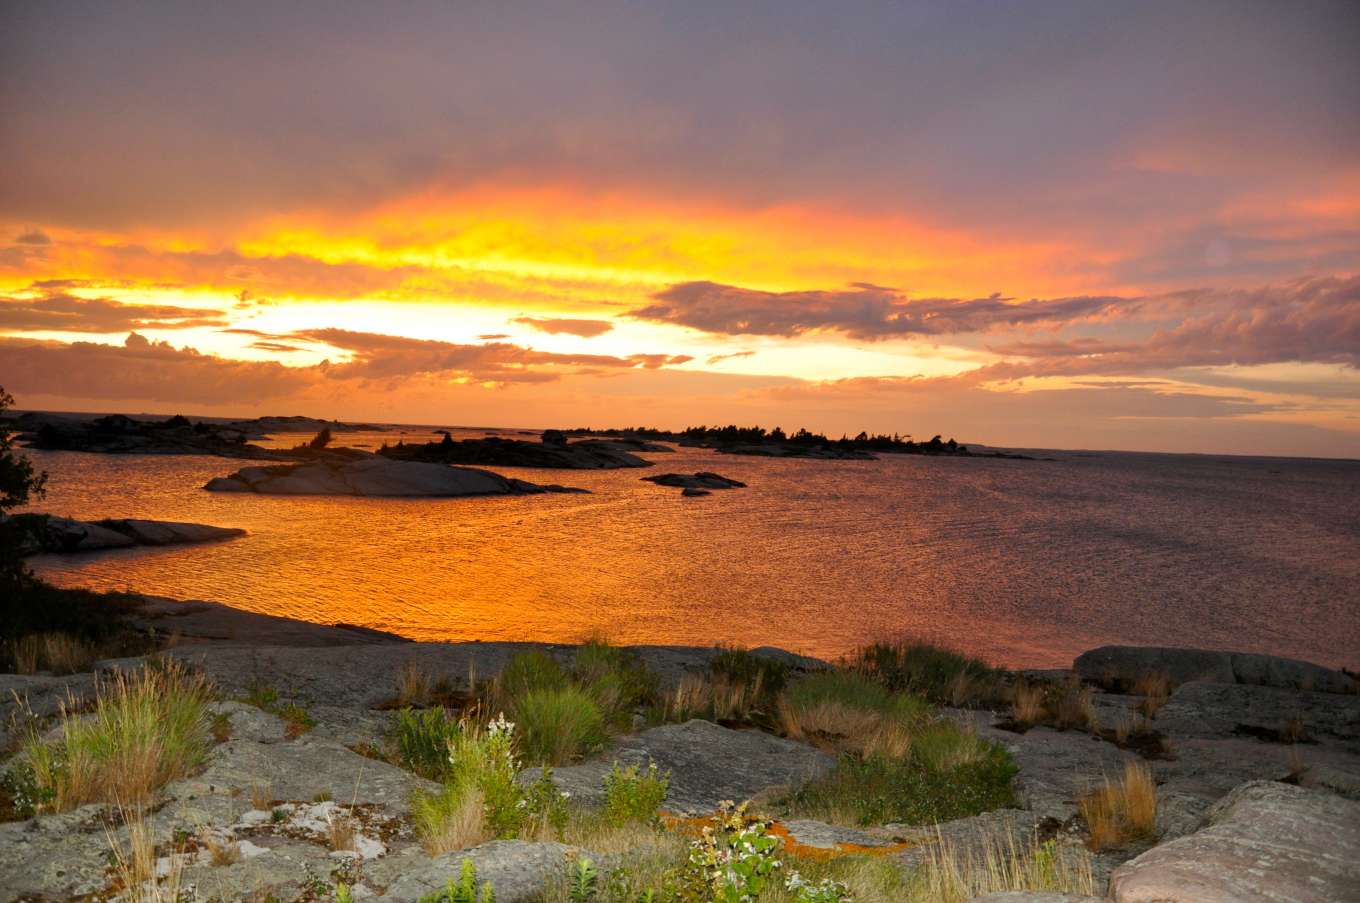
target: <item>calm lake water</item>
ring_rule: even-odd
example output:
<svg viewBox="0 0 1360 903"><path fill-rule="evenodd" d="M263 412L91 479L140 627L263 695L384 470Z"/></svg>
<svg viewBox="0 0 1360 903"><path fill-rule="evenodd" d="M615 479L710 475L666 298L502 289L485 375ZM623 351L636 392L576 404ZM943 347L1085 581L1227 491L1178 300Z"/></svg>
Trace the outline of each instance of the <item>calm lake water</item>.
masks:
<svg viewBox="0 0 1360 903"><path fill-rule="evenodd" d="M501 468L508 475L587 488L594 494L431 500L278 497L208 493L202 483L248 463L210 457L114 456L27 450L52 477L42 509L75 518L144 517L244 527L249 536L222 544L33 559L40 574L59 583L219 601L249 610L322 622L347 621L420 639L571 640L600 627L619 642L772 644L819 655L838 655L871 638L904 633L941 638L1007 665L1062 666L1083 649L1108 642L1207 646L1299 656L1330 665L1360 666L1360 462L1058 452L1052 462L883 456L879 461L766 460L682 449L652 456L653 470L553 471ZM751 486L694 500L638 479L649 472L715 470ZM342 434L339 443L372 447L399 434ZM279 436L273 444L292 445L301 437Z"/></svg>

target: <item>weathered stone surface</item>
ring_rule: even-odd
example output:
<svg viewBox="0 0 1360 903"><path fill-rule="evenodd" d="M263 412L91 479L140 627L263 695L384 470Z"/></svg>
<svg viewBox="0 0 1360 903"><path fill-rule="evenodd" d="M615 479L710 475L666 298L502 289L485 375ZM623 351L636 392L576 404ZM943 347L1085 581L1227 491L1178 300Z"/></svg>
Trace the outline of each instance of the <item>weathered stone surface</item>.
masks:
<svg viewBox="0 0 1360 903"><path fill-rule="evenodd" d="M284 722L279 718L254 706L234 701L215 702L209 706L209 715L224 715L227 719L229 734L228 739L248 740L260 743L269 743L282 742L287 740Z"/></svg>
<svg viewBox="0 0 1360 903"><path fill-rule="evenodd" d="M292 495L336 495L402 497L450 497L484 495L518 495L548 492L577 491L558 487L545 487L478 469L446 466L442 464L392 460L380 457L365 457L357 460L313 462L300 464L246 467L229 476L211 479L204 488L210 491Z"/></svg>
<svg viewBox="0 0 1360 903"><path fill-rule="evenodd" d="M1000 810L930 826L915 826L892 824L883 826L884 831L888 831L912 844L893 856L906 868L915 868L929 861L931 852L944 843L963 857L980 857L987 843L1000 842L1003 846L1012 838L1018 843L1031 835L1040 820L1033 812L1022 810Z"/></svg>
<svg viewBox="0 0 1360 903"><path fill-rule="evenodd" d="M1081 654L1074 662L1074 670L1084 679L1127 690L1142 673L1163 672L1176 684L1198 681L1260 685L1334 693L1354 693L1357 687L1354 679L1342 672L1307 662L1287 658L1249 653L1169 647L1105 646Z"/></svg>
<svg viewBox="0 0 1360 903"><path fill-rule="evenodd" d="M891 847L895 842L892 838L881 833L874 833L809 819L782 819L777 823L788 835L791 840L799 845L829 850L849 845L855 847Z"/></svg>
<svg viewBox="0 0 1360 903"><path fill-rule="evenodd" d="M834 766L834 758L807 745L755 731L737 731L697 719L681 724L666 725L620 739L617 748L600 760L554 769L553 778L560 788L572 794L574 800L595 804L603 800L602 781L616 760L625 765L652 762L672 774L664 807L675 814L696 814L713 812L722 800L743 801L776 788L791 787L826 773Z"/></svg>
<svg viewBox="0 0 1360 903"><path fill-rule="evenodd" d="M1164 706L1156 713L1155 726L1170 737L1219 737L1242 736L1269 739L1272 734L1282 734L1285 738L1312 741L1330 739L1346 743L1355 753L1360 753L1360 696L1295 690L1256 685L1195 682L1178 687Z"/></svg>
<svg viewBox="0 0 1360 903"><path fill-rule="evenodd" d="M158 633L176 635L191 641L294 648L377 645L407 646L409 641L399 636L372 629L343 624L323 625L284 617L254 613L216 603L193 600L185 601L144 595L139 597L140 605L128 616L132 625L142 629L155 629ZM338 654L332 651L328 655L334 660Z"/></svg>
<svg viewBox="0 0 1360 903"><path fill-rule="evenodd" d="M432 859L413 852L405 856L393 856L373 863L366 871L368 883L383 888L382 899L412 903L424 895L443 889L448 879L457 878L463 861L467 859L474 863L479 882L491 881L498 903L515 903L533 898L542 891L545 882L562 871L576 851L560 843L511 840L489 842L469 850L451 853Z"/></svg>
<svg viewBox="0 0 1360 903"><path fill-rule="evenodd" d="M102 806L86 806L71 812L0 824L0 900L8 901L31 896L47 899L66 899L96 892L106 886L110 836L121 839L126 831L109 827Z"/></svg>
<svg viewBox="0 0 1360 903"><path fill-rule="evenodd" d="M1207 812L1203 826L1195 832L1152 849L1116 870L1111 881L1110 895L1119 903L1218 903L1222 901L1259 900L1316 903L1360 899L1360 804L1328 794L1274 782L1251 782L1236 789Z"/></svg>
<svg viewBox="0 0 1360 903"><path fill-rule="evenodd" d="M30 713L40 719L46 719L57 714L65 703L78 708L85 700L92 697L95 681L92 673L62 676L0 674L0 754L10 749L21 739Z"/></svg>

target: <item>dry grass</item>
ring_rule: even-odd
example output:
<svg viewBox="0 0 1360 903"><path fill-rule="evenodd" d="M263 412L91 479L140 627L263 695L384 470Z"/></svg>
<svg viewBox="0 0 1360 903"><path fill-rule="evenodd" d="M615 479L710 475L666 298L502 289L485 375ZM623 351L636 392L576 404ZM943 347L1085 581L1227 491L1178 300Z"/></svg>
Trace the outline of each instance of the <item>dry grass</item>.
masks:
<svg viewBox="0 0 1360 903"><path fill-rule="evenodd" d="M329 847L332 851L351 851L355 849L356 830L354 822L351 817L340 815L333 810L327 814L327 840Z"/></svg>
<svg viewBox="0 0 1360 903"><path fill-rule="evenodd" d="M1113 731L1118 745L1123 746L1128 743L1129 738L1137 731L1137 726L1129 713L1125 712L1121 712L1116 719Z"/></svg>
<svg viewBox="0 0 1360 903"><path fill-rule="evenodd" d="M97 684L94 711L87 715L77 714L73 706L63 706L60 718L60 741L52 747L31 734L21 752L33 770L36 785L50 797L49 807L60 812L91 802L113 802L138 807L147 805L155 791L166 783L186 775L206 758L209 743L206 708L210 690L203 678L172 662L154 668L149 667L130 675L121 672Z"/></svg>
<svg viewBox="0 0 1360 903"><path fill-rule="evenodd" d="M880 711L852 705L838 699L820 699L808 705L792 705L786 696L781 698L778 707L781 725L790 737L800 739L820 737L862 741L877 732L884 718Z"/></svg>
<svg viewBox="0 0 1360 903"><path fill-rule="evenodd" d="M1013 891L1053 891L1093 896L1095 887L1090 854L1079 847L1050 841L1042 844L1019 840L1010 832L998 835L984 835L964 850L941 838L931 849L926 860L913 874L903 895L896 898L904 903L959 903L994 892Z"/></svg>
<svg viewBox="0 0 1360 903"><path fill-rule="evenodd" d="M467 787L447 786L437 793L417 796L412 805L412 817L424 850L432 856L472 847L489 838L490 834L485 818L485 800L481 791Z"/></svg>
<svg viewBox="0 0 1360 903"><path fill-rule="evenodd" d="M1163 672L1144 672L1137 677L1132 686L1132 694L1145 697L1139 705L1139 711L1148 718L1154 717L1159 709L1168 701L1171 690L1170 676Z"/></svg>
<svg viewBox="0 0 1360 903"><path fill-rule="evenodd" d="M911 751L915 734L913 726L900 720L888 718L881 721L868 736L862 747L861 754L866 757L878 757L891 760L901 760L907 758Z"/></svg>
<svg viewBox="0 0 1360 903"><path fill-rule="evenodd" d="M681 722L711 711L713 704L713 686L707 678L697 674L687 673L682 676L675 689L666 700L665 717L667 721Z"/></svg>
<svg viewBox="0 0 1360 903"><path fill-rule="evenodd" d="M260 811L272 811L272 783L252 780L250 790L250 796L253 809Z"/></svg>
<svg viewBox="0 0 1360 903"><path fill-rule="evenodd" d="M428 703L432 695L433 685L429 675L413 660L408 659L403 665L398 675L396 704L401 707L412 706L422 706Z"/></svg>
<svg viewBox="0 0 1360 903"><path fill-rule="evenodd" d="M241 861L242 855L239 845L230 838L220 838L210 834L203 837L203 843L209 854L211 866L219 867L228 866Z"/></svg>
<svg viewBox="0 0 1360 903"><path fill-rule="evenodd" d="M1295 744L1301 742L1307 737L1306 723L1301 716L1297 715L1284 723L1277 733L1282 743Z"/></svg>
<svg viewBox="0 0 1360 903"><path fill-rule="evenodd" d="M1012 719L1019 724L1026 725L1033 725L1038 723L1043 719L1045 712L1044 699L1045 695L1042 687L1026 682L1021 682L1016 684L1012 690L1011 713Z"/></svg>
<svg viewBox="0 0 1360 903"><path fill-rule="evenodd" d="M1077 729L1095 730L1098 725L1090 688L1084 687L1076 676L1072 675L1050 697L1048 704L1049 723L1060 730Z"/></svg>
<svg viewBox="0 0 1360 903"><path fill-rule="evenodd" d="M97 650L91 645L71 635L58 632L25 635L14 643L13 656L17 674L33 674L43 670L59 675L90 671L99 656Z"/></svg>
<svg viewBox="0 0 1360 903"><path fill-rule="evenodd" d="M114 883L121 892L118 898L126 903L180 903L186 889L182 887L184 857L179 850L171 851L169 873L157 879L157 859L152 827L144 820L141 810L120 810L128 831L128 839L126 843L119 839L115 830L106 826Z"/></svg>
<svg viewBox="0 0 1360 903"><path fill-rule="evenodd" d="M1157 815L1157 792L1151 772L1142 762L1127 762L1123 776L1117 781L1106 780L1103 785L1080 801L1080 811L1087 824L1090 835L1090 847L1097 851L1154 835Z"/></svg>
<svg viewBox="0 0 1360 903"><path fill-rule="evenodd" d="M715 720L725 720L746 721L763 696L763 676L758 672L752 681L730 678L723 675L716 676L712 682L712 712Z"/></svg>

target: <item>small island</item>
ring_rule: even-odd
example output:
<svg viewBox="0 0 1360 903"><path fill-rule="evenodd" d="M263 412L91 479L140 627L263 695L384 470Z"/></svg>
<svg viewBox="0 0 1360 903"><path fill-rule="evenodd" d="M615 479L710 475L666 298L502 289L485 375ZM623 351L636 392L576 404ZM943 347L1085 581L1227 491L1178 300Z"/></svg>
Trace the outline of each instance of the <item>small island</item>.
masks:
<svg viewBox="0 0 1360 903"><path fill-rule="evenodd" d="M634 455L635 451L668 452L673 450L665 446L632 438L618 439L591 439L569 442L562 431L550 429L543 432L538 442L492 436L455 441L449 432L442 431L442 440L418 444L400 442L380 448L378 454L396 460L446 464L463 464L558 469L609 469L650 467L652 463Z"/></svg>

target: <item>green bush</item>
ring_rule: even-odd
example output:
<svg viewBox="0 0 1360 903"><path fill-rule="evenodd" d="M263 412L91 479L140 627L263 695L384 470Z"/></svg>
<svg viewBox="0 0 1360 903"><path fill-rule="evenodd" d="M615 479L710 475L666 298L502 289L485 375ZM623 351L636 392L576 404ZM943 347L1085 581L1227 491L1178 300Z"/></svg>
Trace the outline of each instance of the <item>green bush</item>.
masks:
<svg viewBox="0 0 1360 903"><path fill-rule="evenodd" d="M635 764L622 769L617 761L603 781L605 798L603 812L606 821L617 826L632 822L648 823L654 821L668 791L670 774L660 772L655 763L649 763L645 772Z"/></svg>
<svg viewBox="0 0 1360 903"><path fill-rule="evenodd" d="M513 719L520 731L520 752L528 763L558 765L600 749L606 740L605 722L599 705L586 691L573 686L563 688L532 690L516 698L510 710Z"/></svg>
<svg viewBox="0 0 1360 903"><path fill-rule="evenodd" d="M757 655L747 650L736 647L720 646L710 662L710 669L714 675L725 677L731 682L758 683L764 693L774 697L785 687L789 670L788 664L773 658Z"/></svg>
<svg viewBox="0 0 1360 903"><path fill-rule="evenodd" d="M451 770L449 754L450 745L461 731L458 720L441 706L420 710L405 708L394 713L388 731L388 737L394 747L398 765L430 780L443 781Z"/></svg>
<svg viewBox="0 0 1360 903"><path fill-rule="evenodd" d="M876 680L889 690L920 695L937 704L964 705L991 699L997 691L1000 672L982 661L931 643L904 640L874 643L857 651L847 664Z"/></svg>
<svg viewBox="0 0 1360 903"><path fill-rule="evenodd" d="M555 659L542 652L532 651L515 654L511 657L495 681L495 689L498 700L503 707L508 707L517 698L532 691L561 689L568 685L567 675Z"/></svg>
<svg viewBox="0 0 1360 903"><path fill-rule="evenodd" d="M1014 805L1012 781L1018 770L1004 748L984 741L951 739L947 729L940 729L937 740L927 740L928 751L923 754L915 743L907 759L842 757L832 773L799 789L789 799L790 808L797 814L835 822L865 825L886 823L933 824ZM970 744L967 757L960 755L956 762L948 753L964 741Z"/></svg>
<svg viewBox="0 0 1360 903"><path fill-rule="evenodd" d="M611 645L605 640L597 638L584 642L576 652L572 672L573 679L596 700L608 722L623 728L631 727L632 715L637 709L656 704L659 692L659 680L638 658L633 652Z"/></svg>

